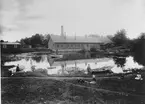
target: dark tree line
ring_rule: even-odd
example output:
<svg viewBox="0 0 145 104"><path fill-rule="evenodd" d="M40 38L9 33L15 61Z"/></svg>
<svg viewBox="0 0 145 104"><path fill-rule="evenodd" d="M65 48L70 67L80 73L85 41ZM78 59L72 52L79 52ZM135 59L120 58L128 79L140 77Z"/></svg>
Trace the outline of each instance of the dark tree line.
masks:
<svg viewBox="0 0 145 104"><path fill-rule="evenodd" d="M33 48L38 47L48 47L48 42L50 38L50 37L49 33L48 35L36 34L28 38L27 37L25 38L20 40L20 44L21 42L22 46L31 45Z"/></svg>
<svg viewBox="0 0 145 104"><path fill-rule="evenodd" d="M140 64L145 66L145 33L141 33L139 37L135 39L132 39L132 40L127 37L127 34L125 30L123 28L122 30L115 32L117 33L113 36L109 36L109 37L112 41L113 43L116 47L121 46L122 46L127 49L131 49L130 50L134 58L134 60Z"/></svg>
<svg viewBox="0 0 145 104"><path fill-rule="evenodd" d="M133 46L132 50L134 58L134 60L140 64L144 65L145 67L145 33L141 33L141 34L138 38L133 40Z"/></svg>

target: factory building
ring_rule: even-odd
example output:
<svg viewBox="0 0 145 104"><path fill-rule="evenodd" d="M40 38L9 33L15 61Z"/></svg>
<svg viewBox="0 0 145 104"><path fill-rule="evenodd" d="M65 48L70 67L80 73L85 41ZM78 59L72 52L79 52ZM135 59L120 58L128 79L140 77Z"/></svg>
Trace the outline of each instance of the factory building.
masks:
<svg viewBox="0 0 145 104"><path fill-rule="evenodd" d="M86 50L90 50L92 47L97 49L98 50L100 49L100 45L103 44L105 44L109 42L107 39L107 41L102 39L98 37L97 39L97 37L77 36L66 36L65 32L64 34L63 26L61 26L61 35L51 35L48 43L48 48L54 50L54 51L63 52L73 52L78 51L83 49Z"/></svg>

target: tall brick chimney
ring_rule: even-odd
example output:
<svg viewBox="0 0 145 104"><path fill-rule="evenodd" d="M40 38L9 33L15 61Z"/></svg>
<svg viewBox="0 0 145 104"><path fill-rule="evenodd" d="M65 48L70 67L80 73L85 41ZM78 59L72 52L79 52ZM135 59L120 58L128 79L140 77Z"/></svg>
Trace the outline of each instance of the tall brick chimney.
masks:
<svg viewBox="0 0 145 104"><path fill-rule="evenodd" d="M63 26L61 26L61 36L64 36L64 33Z"/></svg>

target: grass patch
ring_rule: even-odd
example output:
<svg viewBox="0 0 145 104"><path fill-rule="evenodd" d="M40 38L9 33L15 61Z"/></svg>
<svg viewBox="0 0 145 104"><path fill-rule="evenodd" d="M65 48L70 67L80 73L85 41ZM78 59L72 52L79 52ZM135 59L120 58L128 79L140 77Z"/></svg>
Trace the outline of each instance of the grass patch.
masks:
<svg viewBox="0 0 145 104"><path fill-rule="evenodd" d="M96 101L99 103L97 104L102 104L95 98L94 94L99 98L100 96L98 92L89 91L88 89L84 89L70 85L67 84L63 82L49 79L45 79L27 78L10 78L6 79L2 79L2 104L46 104L57 104L55 103L64 104L75 104L79 103L80 104L84 104L91 101L90 99L94 98L93 102L94 101Z"/></svg>
<svg viewBox="0 0 145 104"><path fill-rule="evenodd" d="M27 71L29 72L19 72L15 73L12 77L48 77L48 74L40 71L31 72Z"/></svg>
<svg viewBox="0 0 145 104"><path fill-rule="evenodd" d="M124 97L110 92L104 91L100 90L102 91L94 90L98 87L99 88L103 88L104 85L107 88L111 89L111 85L113 89L114 88L120 88L113 84L115 80L108 79L107 81L106 79L102 80L97 80L97 86L87 85L81 83L80 86L76 86L79 85L76 80L72 80L74 79L68 81L67 79L64 81L60 81L52 79L48 79L47 77L26 77L28 76L32 76L32 74L29 73L25 74L25 77L16 77L2 78L2 88L1 86L2 92L1 90L2 96L2 104L105 104L106 101L116 101L119 103L121 101L116 99L120 99L128 103L134 104L138 104L140 101L145 102L144 98L144 94L141 98L141 96L135 98L130 96L125 96L125 100ZM142 86L138 85L138 88L140 88L140 90L144 91L145 85L144 83ZM132 83L132 81L130 80L126 80L128 83ZM74 85L72 84L70 83L74 83ZM129 85L132 86L134 85ZM80 87L83 86L85 87ZM131 99L133 100L128 100Z"/></svg>

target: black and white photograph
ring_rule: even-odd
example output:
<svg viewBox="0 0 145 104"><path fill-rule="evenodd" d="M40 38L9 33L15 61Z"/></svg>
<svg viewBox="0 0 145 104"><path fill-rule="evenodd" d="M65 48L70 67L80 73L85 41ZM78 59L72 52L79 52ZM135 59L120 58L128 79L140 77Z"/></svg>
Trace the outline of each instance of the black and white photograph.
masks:
<svg viewBox="0 0 145 104"><path fill-rule="evenodd" d="M145 104L145 0L0 0L0 57L1 63L0 72L1 78L0 83L0 104Z"/></svg>

